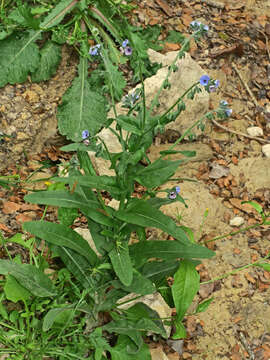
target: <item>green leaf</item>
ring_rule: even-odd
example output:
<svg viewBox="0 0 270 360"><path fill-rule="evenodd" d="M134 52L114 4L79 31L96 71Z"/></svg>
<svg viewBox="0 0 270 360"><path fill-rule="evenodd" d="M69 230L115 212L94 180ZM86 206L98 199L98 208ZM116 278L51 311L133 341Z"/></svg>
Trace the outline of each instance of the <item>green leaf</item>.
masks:
<svg viewBox="0 0 270 360"><path fill-rule="evenodd" d="M171 150L164 150L159 152L161 153L159 154L164 155L179 154L179 153L187 157L192 157L196 156L196 151L187 151Z"/></svg>
<svg viewBox="0 0 270 360"><path fill-rule="evenodd" d="M59 24L65 15L69 12L75 7L77 2L73 0L62 0L55 6L49 14L43 21L40 26L43 29L48 29Z"/></svg>
<svg viewBox="0 0 270 360"><path fill-rule="evenodd" d="M169 178L174 175L175 172L179 166L184 160L172 161L159 159L154 162L148 166L139 171L134 179L147 188L151 188L159 186L168 181Z"/></svg>
<svg viewBox="0 0 270 360"><path fill-rule="evenodd" d="M73 208L60 207L58 210L58 218L61 224L62 224L68 227L69 225L70 227L78 216L78 210Z"/></svg>
<svg viewBox="0 0 270 360"><path fill-rule="evenodd" d="M132 282L133 276L133 269L131 261L129 254L129 247L127 242L122 242L122 244L116 249L115 247L110 251L109 256L110 258L115 272L119 278L120 281L126 286L130 286Z"/></svg>
<svg viewBox="0 0 270 360"><path fill-rule="evenodd" d="M74 310L70 307L66 307L68 306L65 307L50 309L45 316L43 322L42 329L45 333L47 331L53 326L54 322L57 322L58 318L62 315L66 313L66 315L69 315L71 311L73 311Z"/></svg>
<svg viewBox="0 0 270 360"><path fill-rule="evenodd" d="M116 121L121 127L123 129L127 131L138 135L142 135L142 131L139 127L139 124L135 122L138 122L138 118L130 116L124 115L119 115L118 117L117 115Z"/></svg>
<svg viewBox="0 0 270 360"><path fill-rule="evenodd" d="M131 347L133 343L129 337L125 335L119 335L117 343L110 351L112 358L112 360L139 360L137 359L146 360L151 360L151 355L148 347L147 344L143 343L142 346L139 351L134 354L127 353L127 349Z"/></svg>
<svg viewBox="0 0 270 360"><path fill-rule="evenodd" d="M264 213L263 212L263 210L262 206L257 203L253 201L244 201L242 202L241 203L241 204L245 204L245 203L249 204L260 214Z"/></svg>
<svg viewBox="0 0 270 360"><path fill-rule="evenodd" d="M106 104L106 99L99 94L93 89L93 91L89 85L87 79L88 62L87 58L81 58L78 68L79 75L73 80L72 85L63 96L62 103L58 108L57 116L58 120L58 125L60 133L75 142L78 142L82 140L81 134L84 130L88 129L91 135L92 136L96 134L106 122L107 117L107 113L105 108Z"/></svg>
<svg viewBox="0 0 270 360"><path fill-rule="evenodd" d="M194 297L199 289L200 276L196 270L194 263L189 261L185 260L181 262L178 270L174 276L174 282L172 286L172 293L176 309L178 321L181 321L192 302Z"/></svg>
<svg viewBox="0 0 270 360"><path fill-rule="evenodd" d="M39 19L34 17L29 6L25 5L19 5L18 7L9 14L8 18L17 23L24 26L25 27L29 27L33 29L38 30L39 28Z"/></svg>
<svg viewBox="0 0 270 360"><path fill-rule="evenodd" d="M13 261L5 260L0 260L0 274L5 275L9 274L15 277L17 281L34 295L36 296L43 297L52 296L56 295L56 291L54 288L53 284L49 278L39 269L32 265L26 264L18 264Z"/></svg>
<svg viewBox="0 0 270 360"><path fill-rule="evenodd" d="M270 271L270 264L268 263L256 263L252 266L255 266L260 267L267 271Z"/></svg>
<svg viewBox="0 0 270 360"><path fill-rule="evenodd" d="M159 210L152 206L147 201L136 199L134 199L130 207L124 210L118 211L114 214L117 218L128 223L139 225L145 227L153 227L158 228L171 235L177 239L180 243L188 245L190 243L185 232L179 227L175 223L172 219L164 214Z"/></svg>
<svg viewBox="0 0 270 360"><path fill-rule="evenodd" d="M90 268L89 263L85 258L85 257L70 249L62 246L53 246L52 248L54 252L56 252L58 256L59 256L66 266L67 268L82 285L83 286L88 289L92 287L91 276Z"/></svg>
<svg viewBox="0 0 270 360"><path fill-rule="evenodd" d="M186 245L181 243L178 241L160 241L156 240L150 241L141 242L131 245L129 249L131 258L135 261L137 269L138 268L143 265L146 260L153 258L158 258L166 260L175 260L181 258L187 259L200 258L211 258L214 254L214 252L205 247L195 244Z"/></svg>
<svg viewBox="0 0 270 360"><path fill-rule="evenodd" d="M41 57L39 66L37 70L31 75L31 78L33 82L38 82L42 81L49 80L51 77L56 71L61 59L61 47L53 42L52 41L48 41L41 50L40 53Z"/></svg>
<svg viewBox="0 0 270 360"><path fill-rule="evenodd" d="M160 283L162 280L167 279L170 275L171 277L175 273L179 266L179 261L173 261L169 260L171 261L152 261L145 263L141 270L141 273L147 278L156 284Z"/></svg>
<svg viewBox="0 0 270 360"><path fill-rule="evenodd" d="M124 290L130 293L134 293L142 295L152 294L156 291L155 287L150 280L137 271L137 270L133 269L133 278L132 283L128 286L126 286L122 285L120 281L114 281L112 282L112 286L117 289L119 288Z"/></svg>
<svg viewBox="0 0 270 360"><path fill-rule="evenodd" d="M35 221L31 222L25 222L23 225L23 229L55 245L67 247L74 250L86 258L92 266L98 263L98 257L89 245L85 239L72 229L65 226L61 224L53 223L46 221Z"/></svg>
<svg viewBox="0 0 270 360"><path fill-rule="evenodd" d="M179 43L181 44L185 40L185 36L181 33L177 31L173 30L170 30L168 34L168 37L166 38L166 42L175 43Z"/></svg>
<svg viewBox="0 0 270 360"><path fill-rule="evenodd" d="M86 201L85 197L80 196L76 192L71 194L70 192L64 191L42 191L26 195L24 199L29 202L39 204L57 206L71 208L77 208L81 210L84 214L95 221L104 225L111 226L113 227L114 223L112 219L100 212L99 205L97 201L91 200Z"/></svg>
<svg viewBox="0 0 270 360"><path fill-rule="evenodd" d="M8 239L8 242L16 243L19 244L25 248L29 250L32 248L32 245L35 239L33 238L31 238L27 240L25 239L25 235L20 233L17 233L12 237Z"/></svg>
<svg viewBox="0 0 270 360"><path fill-rule="evenodd" d="M175 328L175 332L172 337L172 339L179 339L186 338L187 334L184 326L182 322L180 321L176 321L174 322Z"/></svg>
<svg viewBox="0 0 270 360"><path fill-rule="evenodd" d="M213 296L212 298L206 300L200 303L197 307L195 311L196 314L202 312L207 311L205 310L209 307L210 303L214 300Z"/></svg>
<svg viewBox="0 0 270 360"><path fill-rule="evenodd" d="M6 281L4 288L4 291L7 299L15 303L21 300L27 301L31 296L31 293L16 280L12 275L8 275Z"/></svg>
<svg viewBox="0 0 270 360"><path fill-rule="evenodd" d="M38 38L39 34L32 31L29 33L23 33L22 35L14 34L0 42L0 51L1 55L0 60L0 88L8 83L12 84L24 82L27 80L27 77L30 72L34 72L37 68L39 64L39 51L38 46L33 42Z"/></svg>

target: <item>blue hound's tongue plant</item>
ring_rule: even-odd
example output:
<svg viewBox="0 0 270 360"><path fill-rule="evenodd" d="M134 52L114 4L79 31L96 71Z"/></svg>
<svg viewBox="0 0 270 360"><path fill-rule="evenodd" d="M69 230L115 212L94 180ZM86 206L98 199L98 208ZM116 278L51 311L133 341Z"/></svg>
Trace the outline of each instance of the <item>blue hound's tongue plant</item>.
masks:
<svg viewBox="0 0 270 360"><path fill-rule="evenodd" d="M210 92L210 86L218 86L217 82L205 75L189 88L163 115L153 117L152 112L157 105L162 90L169 87L169 75L176 69L177 63L189 47L190 38L185 39L160 89L148 109L146 105L143 81L140 89L123 99L123 104L127 109L126 115L117 115L115 103L118 76L107 49L101 42L102 28L95 28L94 35L96 44L87 49L82 45L80 50L82 54L78 70L78 76L64 98L60 113L59 130L75 142L62 149L76 152L75 159L67 177L54 177L54 182L64 185L58 189L36 192L25 196L25 200L32 203L55 206L59 207L59 224L41 220L24 223L24 230L43 240L61 260L71 274L76 291L85 294L83 306L76 306L77 313L81 311L87 312L89 319L90 342L92 347L91 359L104 359L103 350L110 352L112 359L128 359L131 355L143 360L150 359L149 351L142 339L149 331L165 337L164 322L170 320L176 327L174 338L185 337L185 330L182 323L184 316L199 288L199 277L196 268L201 259L213 257L214 252L194 242L190 237L191 231L183 226L179 226L160 210L161 206L179 201L185 204L178 185L166 190L168 197L158 197L159 187L170 179L184 160L164 160L164 156L179 153L187 157L194 156L194 152L174 150L175 146L197 126L203 128L203 120L214 116L225 117L230 113L225 102L221 103L219 109L209 112L199 119L166 151L161 152L160 158L151 163L147 155L147 151L156 133L164 130L166 124L174 120L185 108L185 97L192 98L203 89ZM97 56L102 58L115 119L106 119L105 98L91 89L87 77L88 61ZM121 309L118 304L125 295L133 294L132 299L160 291L171 307L176 308L177 315L170 319L160 319L158 314L139 300L127 310ZM121 43L125 56L138 56L141 80L143 64L140 52L141 41L126 27L129 37ZM48 331L53 327L55 315L75 306L64 299L45 315L43 330ZM98 135L101 126L107 127L118 139L122 149L117 153L109 152L107 145ZM98 174L88 154L89 149L110 162L110 169L115 172L112 176ZM78 211L85 216L94 246L71 228ZM147 240L146 231L148 227L157 228L168 234L174 240ZM194 32L191 36L197 41L208 29L202 24L194 24ZM13 276L18 280L22 279L23 268L9 265ZM135 197L134 191L136 182L145 188L142 198ZM117 341L114 346L108 344L104 331L113 333ZM101 313L109 313L108 324L101 322ZM58 290L47 284L48 278L43 284L53 294ZM35 296L50 296L43 288ZM174 277L173 286L168 286L167 277ZM79 101L75 108L69 104L74 100ZM108 198L117 203L116 207L107 202ZM85 21L90 30L94 26ZM89 105L87 101L94 101L96 105Z"/></svg>

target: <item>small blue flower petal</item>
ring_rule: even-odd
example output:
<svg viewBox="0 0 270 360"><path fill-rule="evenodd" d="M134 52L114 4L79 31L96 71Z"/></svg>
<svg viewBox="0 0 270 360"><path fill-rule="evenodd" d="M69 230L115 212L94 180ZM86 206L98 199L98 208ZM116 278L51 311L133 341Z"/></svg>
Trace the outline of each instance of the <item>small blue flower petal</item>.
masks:
<svg viewBox="0 0 270 360"><path fill-rule="evenodd" d="M219 80L215 80L214 84L216 88L220 85L220 81Z"/></svg>
<svg viewBox="0 0 270 360"><path fill-rule="evenodd" d="M122 43L122 47L124 48L129 44L129 40L127 39L125 39Z"/></svg>
<svg viewBox="0 0 270 360"><path fill-rule="evenodd" d="M225 100L221 100L220 103L221 106L227 106L228 104L229 103Z"/></svg>
<svg viewBox="0 0 270 360"><path fill-rule="evenodd" d="M226 109L225 112L227 117L230 117L232 113L232 109Z"/></svg>
<svg viewBox="0 0 270 360"><path fill-rule="evenodd" d="M87 139L89 136L89 131L88 130L84 130L83 132L82 130L82 139Z"/></svg>
<svg viewBox="0 0 270 360"><path fill-rule="evenodd" d="M210 77L208 75L204 75L202 76L201 76L200 80L200 84L204 86L207 86L210 80Z"/></svg>
<svg viewBox="0 0 270 360"><path fill-rule="evenodd" d="M176 193L178 193L179 195L180 191L180 187L178 186L175 187Z"/></svg>

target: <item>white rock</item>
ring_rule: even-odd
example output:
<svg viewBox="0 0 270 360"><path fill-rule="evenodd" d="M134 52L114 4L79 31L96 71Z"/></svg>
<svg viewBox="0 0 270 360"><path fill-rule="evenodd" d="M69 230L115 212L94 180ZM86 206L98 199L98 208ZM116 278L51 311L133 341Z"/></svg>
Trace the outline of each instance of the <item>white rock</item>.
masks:
<svg viewBox="0 0 270 360"><path fill-rule="evenodd" d="M85 239L88 243L94 252L99 256L101 256L98 252L89 230L84 228L78 228L80 227L74 229L74 231L75 231Z"/></svg>
<svg viewBox="0 0 270 360"><path fill-rule="evenodd" d="M250 127L247 128L247 133L251 136L260 137L258 136L263 136L263 131L260 127L254 126Z"/></svg>
<svg viewBox="0 0 270 360"><path fill-rule="evenodd" d="M230 220L230 225L233 226L239 227L240 226L244 223L244 218L239 216L237 216Z"/></svg>
<svg viewBox="0 0 270 360"><path fill-rule="evenodd" d="M268 158L270 158L270 144L267 144L262 146L262 151L264 155Z"/></svg>

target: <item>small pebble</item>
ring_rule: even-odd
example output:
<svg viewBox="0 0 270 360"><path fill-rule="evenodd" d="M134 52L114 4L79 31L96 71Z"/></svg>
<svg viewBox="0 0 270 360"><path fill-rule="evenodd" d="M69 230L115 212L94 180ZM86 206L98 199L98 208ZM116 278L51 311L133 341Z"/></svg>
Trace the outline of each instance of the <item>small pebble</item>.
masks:
<svg viewBox="0 0 270 360"><path fill-rule="evenodd" d="M243 218L239 216L237 216L230 220L230 226L234 226L238 227L242 225L244 222L244 218Z"/></svg>
<svg viewBox="0 0 270 360"><path fill-rule="evenodd" d="M263 136L263 130L259 127L255 126L253 127L248 127L247 129L247 133L251 136L256 136L254 137Z"/></svg>
<svg viewBox="0 0 270 360"><path fill-rule="evenodd" d="M262 151L264 155L268 158L270 158L270 144L267 144L262 146Z"/></svg>

